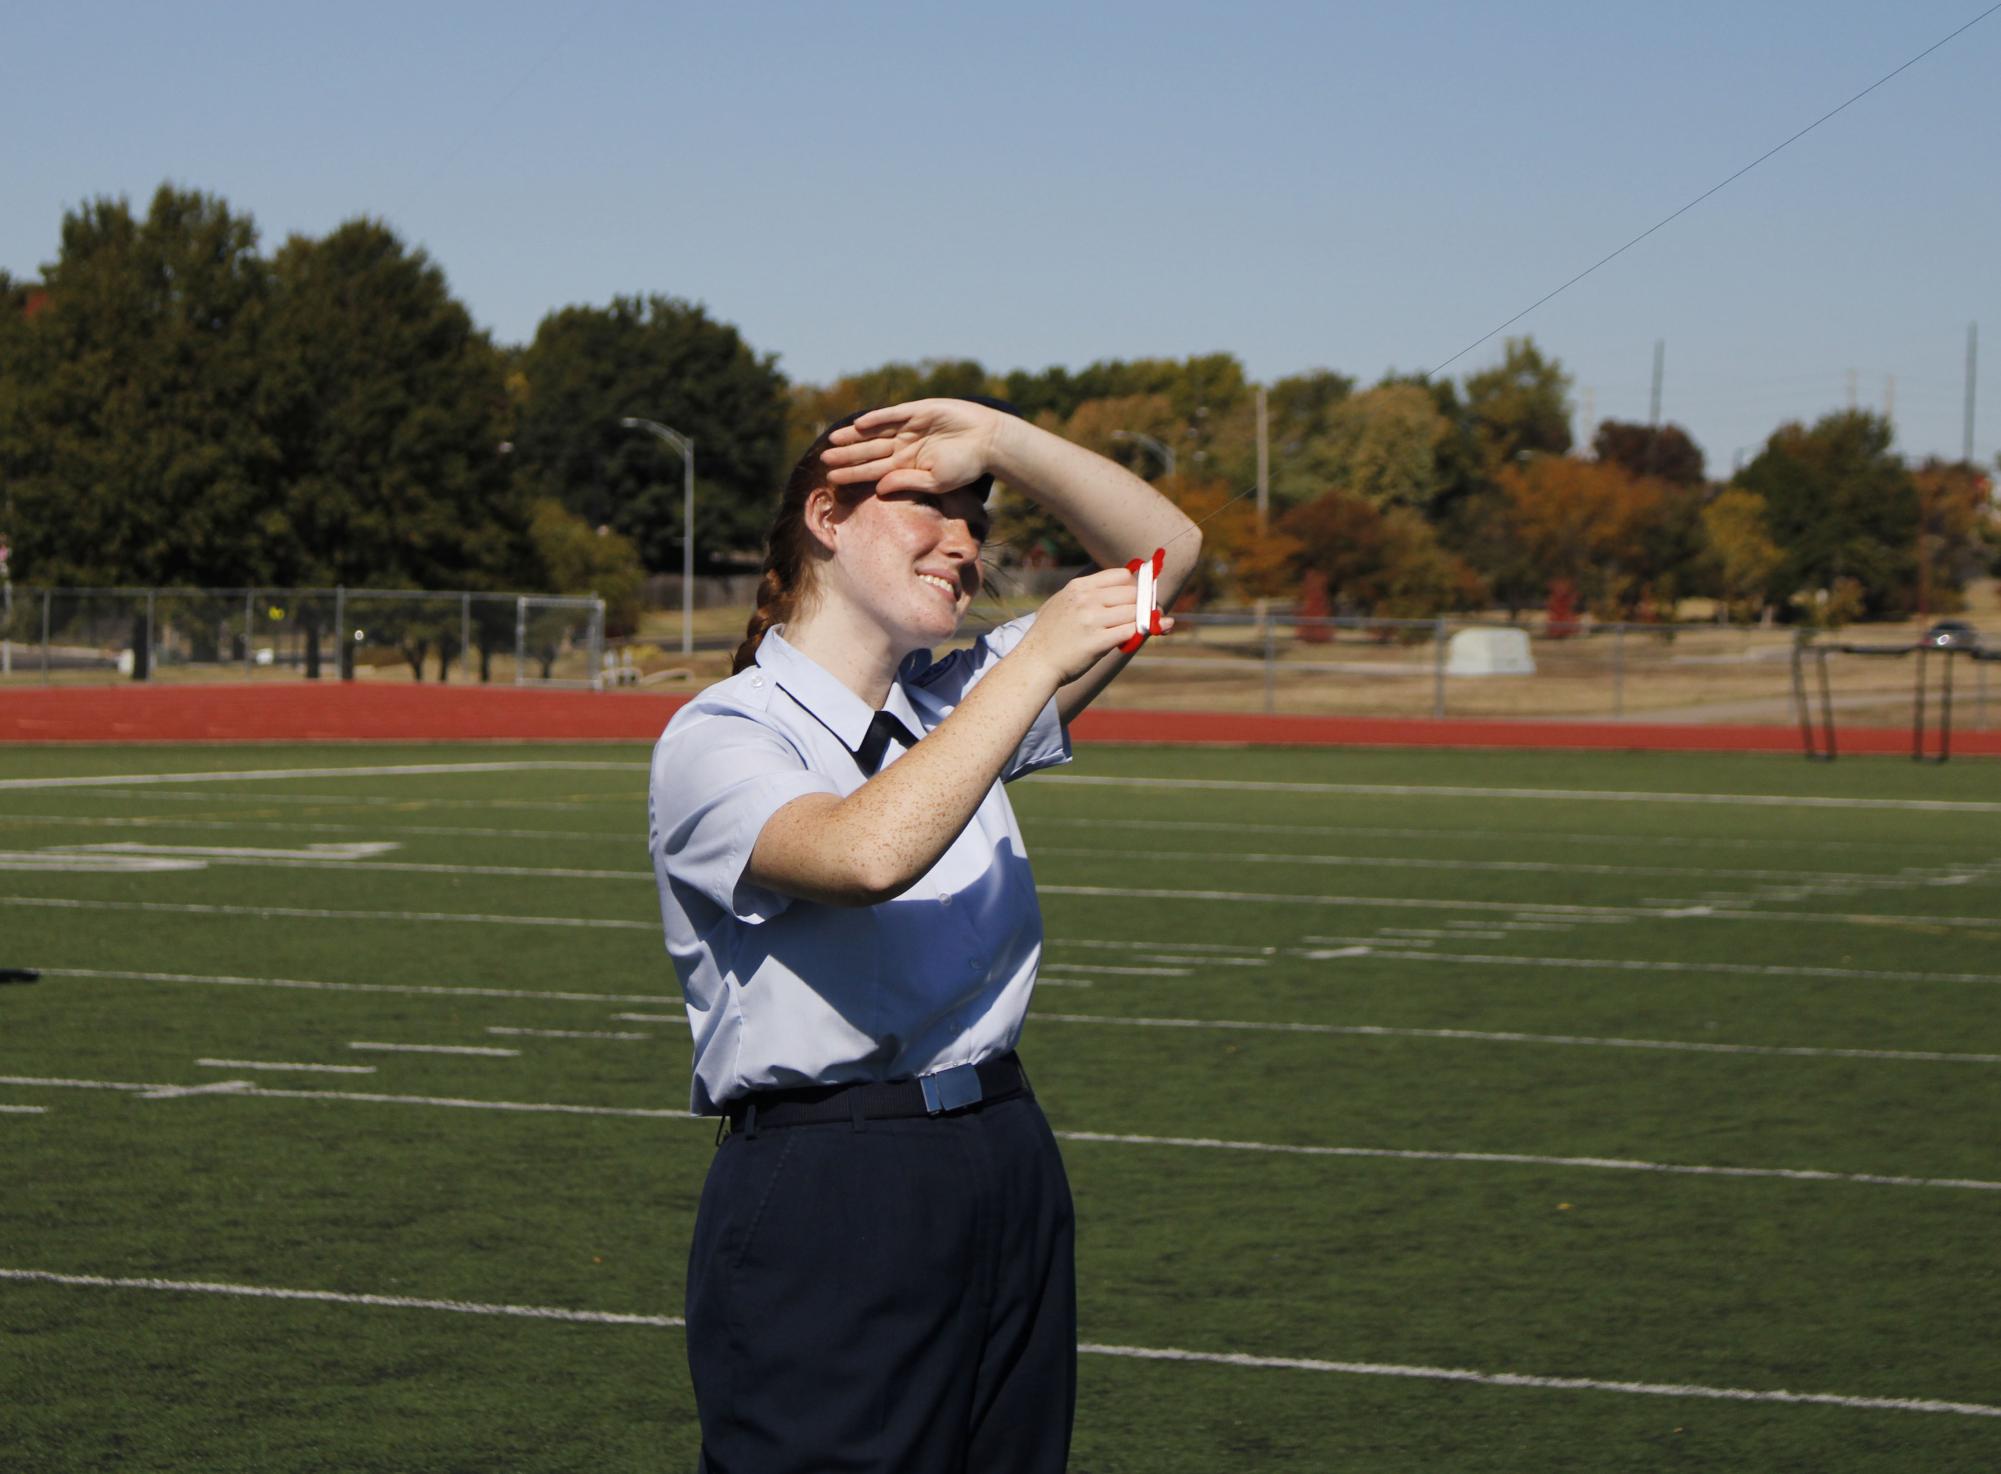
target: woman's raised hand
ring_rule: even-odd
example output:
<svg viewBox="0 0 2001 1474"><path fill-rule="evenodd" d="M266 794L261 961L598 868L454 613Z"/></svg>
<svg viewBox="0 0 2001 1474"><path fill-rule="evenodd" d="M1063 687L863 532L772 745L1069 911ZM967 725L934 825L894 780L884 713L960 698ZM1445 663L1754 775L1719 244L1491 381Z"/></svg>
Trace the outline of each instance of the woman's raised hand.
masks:
<svg viewBox="0 0 2001 1474"><path fill-rule="evenodd" d="M1030 651L1056 669L1058 686L1077 678L1135 632L1135 575L1124 567L1114 567L1074 579L1046 601L1016 653ZM1172 619L1164 619L1164 628L1171 627Z"/></svg>
<svg viewBox="0 0 2001 1474"><path fill-rule="evenodd" d="M874 410L832 434L830 447L822 456L831 486L874 485L878 494L899 491L944 493L968 484L992 471L995 439L1010 418L989 407L964 400L941 398L914 401Z"/></svg>

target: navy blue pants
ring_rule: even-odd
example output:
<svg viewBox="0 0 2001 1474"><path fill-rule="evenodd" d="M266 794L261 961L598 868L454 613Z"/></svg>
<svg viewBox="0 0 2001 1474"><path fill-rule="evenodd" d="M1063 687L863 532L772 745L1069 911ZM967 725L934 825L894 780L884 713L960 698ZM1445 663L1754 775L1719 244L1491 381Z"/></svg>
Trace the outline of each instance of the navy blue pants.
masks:
<svg viewBox="0 0 2001 1474"><path fill-rule="evenodd" d="M702 1195L687 1282L687 1346L703 1437L705 1474L1054 1474L1065 1467L1075 1404L1076 1329L1073 1205L1054 1138L1034 1097L1023 1095L956 1114L927 1118L765 1127L734 1132L718 1148Z"/></svg>

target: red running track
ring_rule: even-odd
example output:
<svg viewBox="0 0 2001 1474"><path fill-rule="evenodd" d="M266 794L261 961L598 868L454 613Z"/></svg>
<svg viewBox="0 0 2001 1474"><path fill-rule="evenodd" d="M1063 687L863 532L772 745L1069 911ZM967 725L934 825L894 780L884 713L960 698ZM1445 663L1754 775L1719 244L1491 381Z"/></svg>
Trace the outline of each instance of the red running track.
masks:
<svg viewBox="0 0 2001 1474"><path fill-rule="evenodd" d="M262 685L178 685L0 688L0 742L232 742L246 741L652 740L688 695L379 683L295 683ZM1797 752L1801 739L1796 727L1490 719L1402 719L1094 709L1077 722L1072 735L1080 742L1252 745L1346 745L1678 751ZM1908 754L1911 734L1905 728L1841 728L1837 740L1842 753ZM1954 754L2001 756L2001 732L1963 732L1952 736Z"/></svg>

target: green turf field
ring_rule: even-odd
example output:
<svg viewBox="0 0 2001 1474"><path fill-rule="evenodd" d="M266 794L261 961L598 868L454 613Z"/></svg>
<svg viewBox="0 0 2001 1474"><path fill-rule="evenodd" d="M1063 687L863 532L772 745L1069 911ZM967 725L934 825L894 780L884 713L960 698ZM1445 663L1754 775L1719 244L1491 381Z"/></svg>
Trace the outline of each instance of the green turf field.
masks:
<svg viewBox="0 0 2001 1474"><path fill-rule="evenodd" d="M2001 1445L2001 767L1740 757L1096 749L1014 790L1044 893L1047 969L1022 1048L1064 1147L1080 1208L1084 1355L1078 1471L1997 1470ZM692 1469L696 1440L678 1327L682 1261L714 1130L684 1116L688 1052L644 846L644 749L480 746L0 750L0 966L39 966L42 982L0 991L0 1469L14 1471L631 1471Z"/></svg>

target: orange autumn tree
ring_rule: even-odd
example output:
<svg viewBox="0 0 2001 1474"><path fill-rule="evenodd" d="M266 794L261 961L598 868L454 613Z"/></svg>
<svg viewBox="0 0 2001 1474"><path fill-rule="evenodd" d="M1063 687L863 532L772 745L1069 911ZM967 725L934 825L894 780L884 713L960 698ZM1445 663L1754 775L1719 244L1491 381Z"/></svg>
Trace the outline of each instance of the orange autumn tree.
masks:
<svg viewBox="0 0 2001 1474"><path fill-rule="evenodd" d="M1679 572L1700 549L1699 488L1678 488L1658 479L1636 477L1616 462L1583 460L1565 456L1543 456L1501 470L1497 479L1504 499L1498 535L1513 545L1513 551L1548 584L1566 580L1578 590L1587 606L1602 614L1628 618L1653 598L1671 603Z"/></svg>

